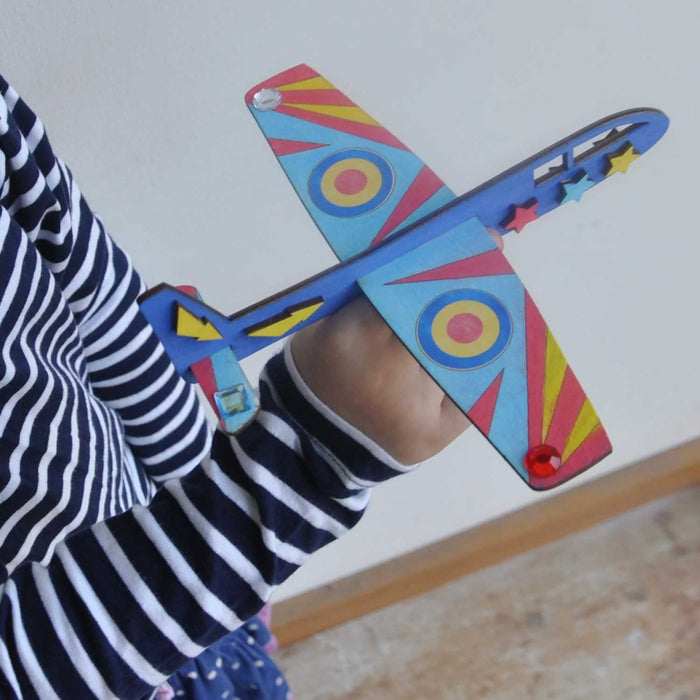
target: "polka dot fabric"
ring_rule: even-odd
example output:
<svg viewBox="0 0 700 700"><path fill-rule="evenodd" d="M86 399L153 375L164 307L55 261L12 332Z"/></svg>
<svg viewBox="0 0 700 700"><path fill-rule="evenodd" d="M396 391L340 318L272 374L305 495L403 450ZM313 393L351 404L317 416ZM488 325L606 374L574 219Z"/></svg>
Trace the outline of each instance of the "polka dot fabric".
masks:
<svg viewBox="0 0 700 700"><path fill-rule="evenodd" d="M275 646L274 638L260 617L256 616L241 627L207 649L180 669L169 681L172 692L162 686L157 696L158 700L165 700L169 697L199 700L227 699L232 700L293 700L289 687L280 670L266 652Z"/></svg>

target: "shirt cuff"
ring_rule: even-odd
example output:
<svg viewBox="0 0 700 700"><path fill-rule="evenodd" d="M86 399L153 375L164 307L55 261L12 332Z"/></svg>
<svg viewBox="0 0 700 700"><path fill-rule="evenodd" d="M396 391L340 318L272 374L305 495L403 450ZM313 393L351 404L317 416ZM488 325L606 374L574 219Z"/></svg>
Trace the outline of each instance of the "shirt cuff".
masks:
<svg viewBox="0 0 700 700"><path fill-rule="evenodd" d="M332 468L348 488L367 488L414 469L416 465L407 466L400 463L374 441L336 413L313 393L300 374L293 359L289 341L283 351L269 361L261 379L269 381L276 400L299 430L309 439L314 449Z"/></svg>

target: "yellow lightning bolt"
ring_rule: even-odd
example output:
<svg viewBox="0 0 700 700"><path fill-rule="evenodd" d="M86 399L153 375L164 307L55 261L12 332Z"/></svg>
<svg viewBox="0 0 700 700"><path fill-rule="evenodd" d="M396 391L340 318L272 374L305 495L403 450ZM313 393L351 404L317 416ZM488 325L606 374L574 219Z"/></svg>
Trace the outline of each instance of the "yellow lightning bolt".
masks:
<svg viewBox="0 0 700 700"><path fill-rule="evenodd" d="M260 324L244 331L250 336L267 337L281 337L300 323L311 317L315 311L323 305L323 299L304 307L292 310L290 309L284 313L283 317L277 316L271 319L264 324Z"/></svg>
<svg viewBox="0 0 700 700"><path fill-rule="evenodd" d="M222 336L212 323L205 318L200 318L178 303L177 304L176 332L178 336L190 337L199 340L217 340L222 339Z"/></svg>

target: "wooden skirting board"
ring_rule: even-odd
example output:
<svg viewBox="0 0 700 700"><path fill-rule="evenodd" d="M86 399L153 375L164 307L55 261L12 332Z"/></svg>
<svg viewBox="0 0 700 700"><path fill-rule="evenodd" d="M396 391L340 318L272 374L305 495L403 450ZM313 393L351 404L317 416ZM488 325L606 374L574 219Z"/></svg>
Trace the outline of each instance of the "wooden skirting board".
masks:
<svg viewBox="0 0 700 700"><path fill-rule="evenodd" d="M274 609L274 631L282 646L397 602L428 591L452 580L584 529L665 495L700 482L700 438L559 494L425 547L277 604Z"/></svg>

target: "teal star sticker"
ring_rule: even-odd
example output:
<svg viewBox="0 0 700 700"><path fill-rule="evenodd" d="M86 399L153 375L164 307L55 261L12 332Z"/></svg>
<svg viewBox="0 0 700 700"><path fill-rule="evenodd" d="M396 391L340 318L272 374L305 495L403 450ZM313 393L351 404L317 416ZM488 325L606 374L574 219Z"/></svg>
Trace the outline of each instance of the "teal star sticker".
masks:
<svg viewBox="0 0 700 700"><path fill-rule="evenodd" d="M563 195L560 204L570 201L580 201L583 194L585 192L596 184L596 183L589 178L586 172L582 172L584 173L576 180L562 183Z"/></svg>

